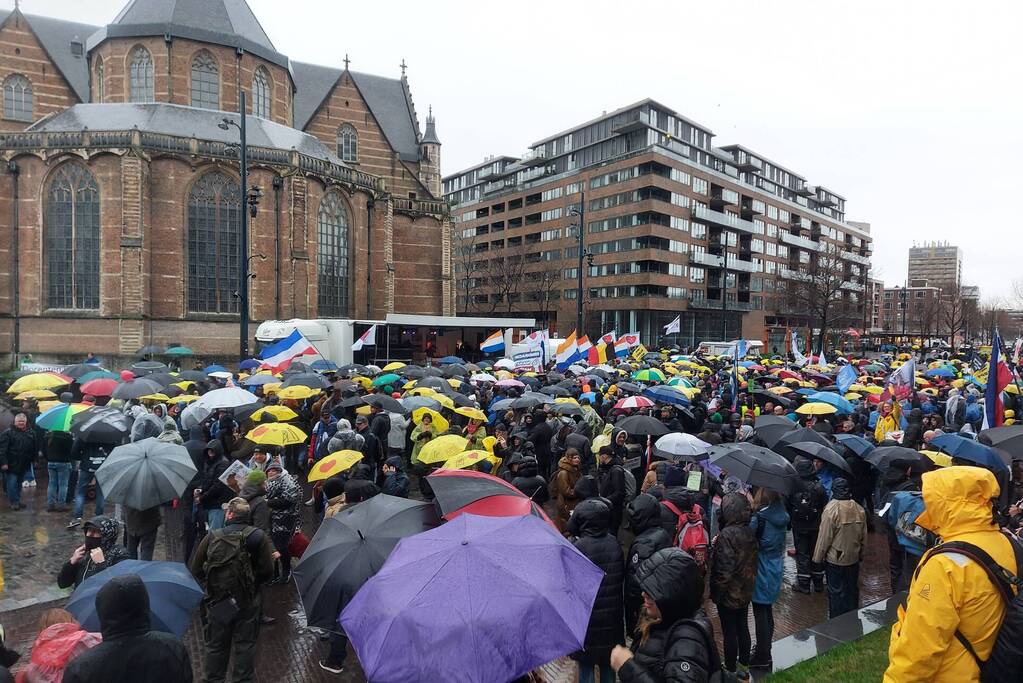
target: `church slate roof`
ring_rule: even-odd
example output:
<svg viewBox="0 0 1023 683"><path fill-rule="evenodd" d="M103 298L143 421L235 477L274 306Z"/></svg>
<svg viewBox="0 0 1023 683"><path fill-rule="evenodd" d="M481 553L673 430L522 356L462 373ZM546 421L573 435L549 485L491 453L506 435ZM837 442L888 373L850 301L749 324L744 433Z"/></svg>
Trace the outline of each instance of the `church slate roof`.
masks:
<svg viewBox="0 0 1023 683"><path fill-rule="evenodd" d="M80 131L86 129L94 131L116 131L137 129L152 132L237 144L239 133L234 126L225 131L217 127L224 117L237 119L237 114L166 103L97 103L93 104L78 104L32 125L27 131L43 132ZM341 160L315 137L302 131L261 118L249 115L246 120L248 145L286 150L295 150L306 155L346 167Z"/></svg>
<svg viewBox="0 0 1023 683"><path fill-rule="evenodd" d="M84 45L88 37L94 33L98 27L87 24L33 15L23 15L29 26L79 99L89 101L89 78L88 63L85 54L76 56L71 49L71 43L75 38ZM0 10L0 24L11 14L11 10Z"/></svg>

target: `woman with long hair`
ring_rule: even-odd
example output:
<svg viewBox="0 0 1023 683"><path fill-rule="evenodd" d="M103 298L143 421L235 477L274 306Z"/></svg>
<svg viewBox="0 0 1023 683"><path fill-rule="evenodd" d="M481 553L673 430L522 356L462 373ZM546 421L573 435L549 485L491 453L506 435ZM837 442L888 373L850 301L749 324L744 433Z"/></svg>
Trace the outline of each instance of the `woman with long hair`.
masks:
<svg viewBox="0 0 1023 683"><path fill-rule="evenodd" d="M756 644L750 662L752 668L772 668L771 646L774 632L773 605L778 599L783 577L783 562L786 544L786 533L789 523L789 515L778 492L758 487L753 498L754 515L749 523L758 541L757 568L756 578L752 600L755 623Z"/></svg>

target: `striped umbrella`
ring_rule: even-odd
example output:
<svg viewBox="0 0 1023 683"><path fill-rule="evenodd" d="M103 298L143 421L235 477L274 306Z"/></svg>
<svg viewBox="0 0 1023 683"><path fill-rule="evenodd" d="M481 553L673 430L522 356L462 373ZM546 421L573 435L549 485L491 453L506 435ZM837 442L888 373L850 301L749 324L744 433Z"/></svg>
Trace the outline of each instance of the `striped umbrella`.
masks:
<svg viewBox="0 0 1023 683"><path fill-rule="evenodd" d="M89 405L80 403L74 404L67 404L63 403L47 410L38 416L36 421L36 425L41 428L50 431L62 431L66 432L70 431L72 419L74 415L90 407Z"/></svg>
<svg viewBox="0 0 1023 683"><path fill-rule="evenodd" d="M642 396L629 396L618 401L614 406L615 409L623 409L648 408L653 406L654 402L647 398Z"/></svg>

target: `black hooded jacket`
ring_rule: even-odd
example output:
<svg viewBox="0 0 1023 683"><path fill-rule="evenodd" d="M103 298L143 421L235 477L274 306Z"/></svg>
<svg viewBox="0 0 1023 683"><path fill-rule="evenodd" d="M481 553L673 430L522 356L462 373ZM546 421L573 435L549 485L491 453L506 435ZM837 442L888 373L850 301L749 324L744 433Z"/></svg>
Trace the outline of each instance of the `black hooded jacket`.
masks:
<svg viewBox="0 0 1023 683"><path fill-rule="evenodd" d="M521 463L516 477L512 480L511 484L539 506L543 506L549 500L549 494L547 481L539 475L539 466L536 458L525 458Z"/></svg>
<svg viewBox="0 0 1023 683"><path fill-rule="evenodd" d="M808 458L797 456L794 463L795 468L800 477L800 484L797 490L788 495L786 499L786 506L790 516L790 523L794 532L811 532L819 529L821 514L828 501L827 493L817 479L816 473L812 463Z"/></svg>
<svg viewBox="0 0 1023 683"><path fill-rule="evenodd" d="M67 559L58 574L57 582L59 587L64 588L80 585L85 579L106 569L123 560L129 559L126 549L120 544L119 534L120 528L115 519L101 515L92 518L83 527L83 532L93 528L99 531L101 535L101 543L100 548L103 552L104 563L93 563L90 551L86 550L85 556L77 563L73 564Z"/></svg>
<svg viewBox="0 0 1023 683"><path fill-rule="evenodd" d="M615 645L624 643L624 608L623 604L624 564L621 548L615 537L609 533L611 511L606 501L598 498L585 500L577 505L571 517L577 522L578 537L575 543L576 548L601 569L605 574L595 599L584 643L584 650L576 655L581 661L593 663L608 663L611 651Z"/></svg>
<svg viewBox="0 0 1023 683"><path fill-rule="evenodd" d="M635 536L627 554L626 563L626 599L630 604L635 605L642 602L641 590L638 578L639 565L656 552L671 545L673 539L661 526L660 511L662 507L656 498L646 493L637 496L629 505L630 526Z"/></svg>
<svg viewBox="0 0 1023 683"><path fill-rule="evenodd" d="M223 504L229 502L235 495L234 491L219 479L230 464L224 453L223 446L220 440L214 439L207 443L206 450L215 452L215 456L211 457L207 456L202 473L202 498L201 502L202 508L207 510L220 508Z"/></svg>
<svg viewBox="0 0 1023 683"><path fill-rule="evenodd" d="M923 415L921 408L913 408L907 416L907 426L905 430L902 445L909 448L916 449L922 444L924 431L922 423Z"/></svg>
<svg viewBox="0 0 1023 683"><path fill-rule="evenodd" d="M709 565L709 575L710 595L715 604L731 609L745 608L751 601L754 588L758 563L758 542L750 526L752 513L750 504L745 494L736 492L728 494L722 499L720 517L721 529L711 546Z"/></svg>
<svg viewBox="0 0 1023 683"><path fill-rule="evenodd" d="M674 486L663 490L662 499L671 503L682 512L688 512L696 502L697 494L684 487ZM662 503L659 510L661 523L661 527L673 542L677 535L679 518L670 508Z"/></svg>
<svg viewBox="0 0 1023 683"><path fill-rule="evenodd" d="M142 680L148 683L189 683L193 680L190 656L181 640L170 634L150 630L149 597L146 587L136 575L126 575L113 578L97 593L96 606L104 642L73 659L66 667L63 676L64 683L135 683Z"/></svg>
<svg viewBox="0 0 1023 683"><path fill-rule="evenodd" d="M645 640L635 637L632 643L634 657L626 662L617 672L620 683L706 683L720 667L711 624L700 608L704 589L702 571L690 555L677 548L667 548L658 551L638 567L636 577L640 587L656 604L662 616L661 622L651 626Z"/></svg>

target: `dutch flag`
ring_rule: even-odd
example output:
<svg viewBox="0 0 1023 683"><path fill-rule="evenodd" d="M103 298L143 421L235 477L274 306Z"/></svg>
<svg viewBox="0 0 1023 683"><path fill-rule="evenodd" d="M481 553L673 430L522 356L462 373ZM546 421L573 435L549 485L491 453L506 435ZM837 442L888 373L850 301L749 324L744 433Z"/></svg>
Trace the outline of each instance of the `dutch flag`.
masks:
<svg viewBox="0 0 1023 683"><path fill-rule="evenodd" d="M263 362L261 367L269 368L275 373L287 368L291 363L293 359L301 355L315 355L317 352L315 348L297 328L289 336L274 344L263 349L261 355Z"/></svg>
<svg viewBox="0 0 1023 683"><path fill-rule="evenodd" d="M481 343L480 350L483 353L495 353L504 351L505 347L504 338L504 333L502 330L498 330Z"/></svg>

